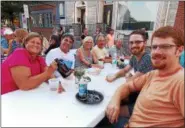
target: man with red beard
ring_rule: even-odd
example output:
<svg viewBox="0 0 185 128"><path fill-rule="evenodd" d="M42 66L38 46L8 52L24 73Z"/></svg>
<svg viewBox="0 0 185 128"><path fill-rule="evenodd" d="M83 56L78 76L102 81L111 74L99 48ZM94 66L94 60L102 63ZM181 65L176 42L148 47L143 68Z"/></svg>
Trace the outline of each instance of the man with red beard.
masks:
<svg viewBox="0 0 185 128"><path fill-rule="evenodd" d="M152 59L152 64L155 70L147 73L133 80L126 83L119 87L114 95L107 108L106 112L107 116L111 122L115 122L118 117L120 109L120 104L121 100L127 98L129 94L136 91L141 91L138 97L131 117L128 124L129 127L184 127L184 70L179 62L179 57L184 49L184 35L181 31L174 28L170 26L165 26L167 27L162 27L157 30L153 33L151 41L152 41L151 51Z"/></svg>
<svg viewBox="0 0 185 128"><path fill-rule="evenodd" d="M145 47L147 42L145 31L141 30L136 30L132 32L129 37L129 46L130 50L133 55L130 61L129 65L122 69L114 75L110 77L111 76L107 76L106 79L109 82L111 82L117 79L117 78L125 76L133 67L135 73L133 76L127 77L127 81L133 80L134 79L152 70L153 69L152 66L150 54L145 51ZM119 127L125 123L122 121L122 117L126 118L124 117L130 118L130 117L132 113L135 102L139 93L140 92L135 92L131 94L125 102L125 100L121 103L121 107L120 116L118 122L114 124L114 127Z"/></svg>

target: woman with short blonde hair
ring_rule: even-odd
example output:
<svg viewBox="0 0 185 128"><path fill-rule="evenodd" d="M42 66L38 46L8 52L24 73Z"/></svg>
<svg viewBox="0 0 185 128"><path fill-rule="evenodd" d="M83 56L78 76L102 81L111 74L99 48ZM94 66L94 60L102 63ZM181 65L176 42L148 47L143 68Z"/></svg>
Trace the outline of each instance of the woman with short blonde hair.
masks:
<svg viewBox="0 0 185 128"><path fill-rule="evenodd" d="M86 36L82 42L82 46L85 46L83 45L89 41L87 40L91 40L92 44L92 48L94 45L93 38L91 36L87 36L87 38Z"/></svg>
<svg viewBox="0 0 185 128"><path fill-rule="evenodd" d="M94 45L93 38L90 36L86 36L83 41L82 44L82 46L77 50L75 60L75 67L78 67L83 66L85 68L97 67L98 68L103 68L103 67L98 65L98 63L97 65L98 61L96 57L91 51L91 50Z"/></svg>

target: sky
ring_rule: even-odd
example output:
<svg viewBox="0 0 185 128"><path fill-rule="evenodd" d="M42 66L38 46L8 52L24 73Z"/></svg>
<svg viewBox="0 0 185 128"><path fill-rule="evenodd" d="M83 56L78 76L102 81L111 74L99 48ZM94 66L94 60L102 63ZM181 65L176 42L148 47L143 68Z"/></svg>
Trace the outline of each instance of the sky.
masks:
<svg viewBox="0 0 185 128"><path fill-rule="evenodd" d="M130 11L132 17L133 17L138 21L155 21L156 19L157 12L158 8L158 3L160 2L156 1L142 1L136 2L138 1L131 1L133 2L128 2L128 7Z"/></svg>

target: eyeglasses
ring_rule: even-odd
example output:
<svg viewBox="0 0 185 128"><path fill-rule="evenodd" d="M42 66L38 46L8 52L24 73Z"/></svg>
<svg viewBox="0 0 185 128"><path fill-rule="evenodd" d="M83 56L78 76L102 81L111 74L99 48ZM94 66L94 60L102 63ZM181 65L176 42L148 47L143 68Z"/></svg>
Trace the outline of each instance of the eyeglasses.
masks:
<svg viewBox="0 0 185 128"><path fill-rule="evenodd" d="M178 45L165 44L161 45L152 45L151 48L152 50L156 50L158 48L162 50L167 50L173 47L176 47Z"/></svg>
<svg viewBox="0 0 185 128"><path fill-rule="evenodd" d="M134 41L129 41L129 44L133 45L134 44L138 45L142 43L140 42L145 42L143 41L138 40Z"/></svg>

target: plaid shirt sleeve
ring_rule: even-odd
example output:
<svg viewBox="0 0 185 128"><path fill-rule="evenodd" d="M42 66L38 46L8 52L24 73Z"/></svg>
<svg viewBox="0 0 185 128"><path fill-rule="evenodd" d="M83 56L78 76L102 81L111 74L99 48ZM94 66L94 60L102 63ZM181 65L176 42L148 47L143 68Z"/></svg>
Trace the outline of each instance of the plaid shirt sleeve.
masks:
<svg viewBox="0 0 185 128"><path fill-rule="evenodd" d="M132 58L130 60L129 64L132 68L134 65L134 56L132 56Z"/></svg>
<svg viewBox="0 0 185 128"><path fill-rule="evenodd" d="M133 69L134 65L134 64L136 60L135 61L135 56L132 56L130 60L129 64Z"/></svg>
<svg viewBox="0 0 185 128"><path fill-rule="evenodd" d="M142 73L146 73L152 70L153 69L152 66L151 58L150 54L146 54L143 56L138 68L138 71Z"/></svg>

